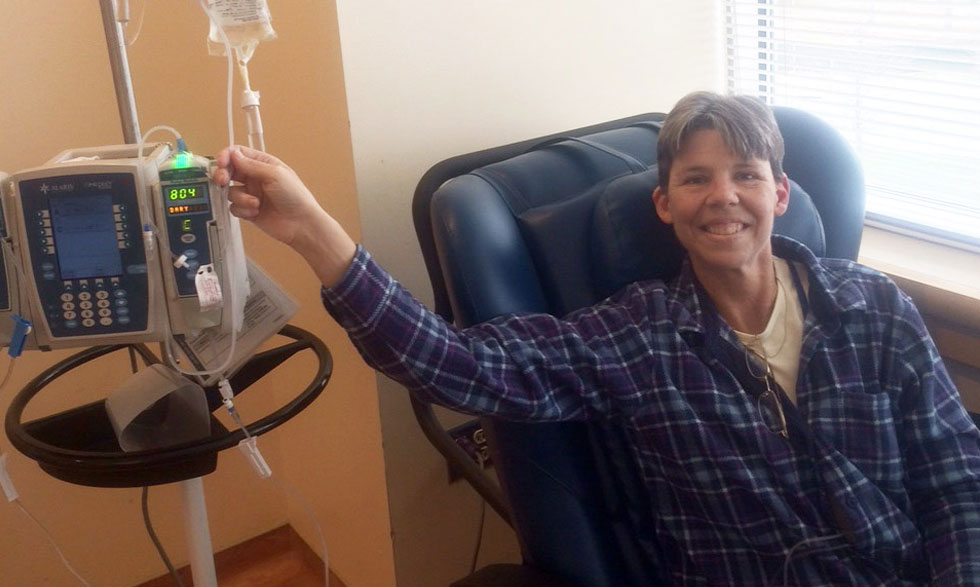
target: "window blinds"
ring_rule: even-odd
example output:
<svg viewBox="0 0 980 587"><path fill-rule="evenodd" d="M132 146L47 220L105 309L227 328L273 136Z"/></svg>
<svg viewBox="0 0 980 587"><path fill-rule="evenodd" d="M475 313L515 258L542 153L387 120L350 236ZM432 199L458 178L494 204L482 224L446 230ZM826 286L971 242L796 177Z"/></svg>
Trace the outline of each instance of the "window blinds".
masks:
<svg viewBox="0 0 980 587"><path fill-rule="evenodd" d="M866 175L869 218L906 229L980 246L980 0L925 1L889 0L726 0L727 66L730 92L760 96L771 104L798 107L825 119L842 133L859 154Z"/></svg>

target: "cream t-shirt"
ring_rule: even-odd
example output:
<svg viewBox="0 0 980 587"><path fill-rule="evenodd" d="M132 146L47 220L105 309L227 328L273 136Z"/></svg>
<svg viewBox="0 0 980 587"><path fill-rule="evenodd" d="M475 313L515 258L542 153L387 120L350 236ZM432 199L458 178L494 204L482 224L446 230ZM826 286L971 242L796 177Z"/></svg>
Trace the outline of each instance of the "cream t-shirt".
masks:
<svg viewBox="0 0 980 587"><path fill-rule="evenodd" d="M765 328L760 334L751 334L735 331L740 341L749 349L769 363L776 381L783 389L794 404L796 403L796 389L804 319L802 307L789 264L785 259L775 258L774 262L777 284L777 294L773 311ZM798 273L802 278L804 291L808 290L805 271L798 269Z"/></svg>

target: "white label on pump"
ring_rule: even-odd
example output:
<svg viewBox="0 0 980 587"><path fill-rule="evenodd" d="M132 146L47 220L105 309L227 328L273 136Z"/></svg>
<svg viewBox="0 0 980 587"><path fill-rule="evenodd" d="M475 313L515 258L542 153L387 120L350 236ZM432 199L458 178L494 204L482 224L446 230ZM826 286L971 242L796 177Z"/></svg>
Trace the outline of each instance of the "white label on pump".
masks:
<svg viewBox="0 0 980 587"><path fill-rule="evenodd" d="M220 308L222 304L222 295L219 278L214 269L213 264L199 266L195 278L195 284L201 311L202 312Z"/></svg>

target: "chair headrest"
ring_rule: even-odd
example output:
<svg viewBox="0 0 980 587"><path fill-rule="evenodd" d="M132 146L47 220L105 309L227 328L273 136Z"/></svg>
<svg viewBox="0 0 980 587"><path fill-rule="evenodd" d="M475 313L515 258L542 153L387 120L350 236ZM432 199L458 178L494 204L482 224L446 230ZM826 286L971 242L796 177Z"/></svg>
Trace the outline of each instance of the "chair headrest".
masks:
<svg viewBox="0 0 980 587"><path fill-rule="evenodd" d="M656 126L635 125L577 138L546 142L520 155L477 168L444 184L433 196L431 210L436 241L445 243L443 265L447 275L468 279L455 285L452 276L447 283L450 288L462 287L466 293L457 291L455 315L466 323L502 313L522 311L547 311L559 316L599 301L631 282L654 278L668 279L676 274L685 254L671 227L659 221L651 196L659 178L655 160ZM792 180L789 210L775 221L774 231L805 243L819 256L825 253L824 233L819 212L803 189ZM468 280L480 283L476 288Z"/></svg>
<svg viewBox="0 0 980 587"><path fill-rule="evenodd" d="M654 168L647 171L615 179L596 197L592 228L592 266L597 292L600 297L608 296L631 282L655 278L668 279L677 274L684 257L684 252L671 227L659 220L652 198L652 193L658 182L658 170ZM786 213L775 219L774 232L792 238L805 244L818 256L823 256L825 248L824 233L820 216L808 194L796 183L790 179L790 199Z"/></svg>

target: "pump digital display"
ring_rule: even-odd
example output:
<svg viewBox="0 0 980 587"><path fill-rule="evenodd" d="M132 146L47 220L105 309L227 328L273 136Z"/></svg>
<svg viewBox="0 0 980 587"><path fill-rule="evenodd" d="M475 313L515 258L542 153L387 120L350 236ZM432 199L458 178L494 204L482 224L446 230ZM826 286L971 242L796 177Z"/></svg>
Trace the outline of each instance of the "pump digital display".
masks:
<svg viewBox="0 0 980 587"><path fill-rule="evenodd" d="M199 197L198 191L196 187L172 187L167 190L167 193L168 200L173 201L182 201Z"/></svg>
<svg viewBox="0 0 980 587"><path fill-rule="evenodd" d="M116 276L123 272L113 208L113 200L110 194L52 197L49 201L54 241L62 280Z"/></svg>
<svg viewBox="0 0 980 587"><path fill-rule="evenodd" d="M168 215L178 215L205 212L209 212L208 195L208 188L206 182L196 184L190 184L167 186L164 191L165 205Z"/></svg>
<svg viewBox="0 0 980 587"><path fill-rule="evenodd" d="M205 185L201 184L193 184L195 185L175 186L171 186L167 187L165 196L168 203L177 203L206 197L207 193L207 189Z"/></svg>

